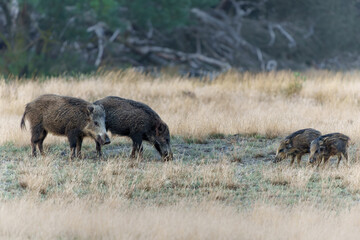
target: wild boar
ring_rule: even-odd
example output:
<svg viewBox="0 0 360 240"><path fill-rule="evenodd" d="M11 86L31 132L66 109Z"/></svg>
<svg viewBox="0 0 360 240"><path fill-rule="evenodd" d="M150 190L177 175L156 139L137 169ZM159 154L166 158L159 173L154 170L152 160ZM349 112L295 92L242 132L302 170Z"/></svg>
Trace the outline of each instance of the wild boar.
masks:
<svg viewBox="0 0 360 240"><path fill-rule="evenodd" d="M292 166L293 163L296 157L297 160L297 164L300 165L300 161L302 156L310 152L310 145L312 141L321 135L320 131L310 128L302 129L295 132L291 134L281 141L277 151L274 163L279 162L289 156L291 157L290 165Z"/></svg>
<svg viewBox="0 0 360 240"><path fill-rule="evenodd" d="M81 150L82 142L84 137L90 137L94 139L96 143L101 145L110 143L110 140L106 132L105 125L105 112L103 106L93 104L81 99L51 94L47 94L39 97L26 105L24 113L20 125L23 130L25 127L25 118L30 123L31 133L32 156L36 156L36 145L37 145L41 154L43 155L43 142L49 132L58 135L67 136L70 144L71 154L71 158L75 157L75 148L77 151L77 156L81 158Z"/></svg>
<svg viewBox="0 0 360 240"><path fill-rule="evenodd" d="M170 133L167 125L159 116L155 111L145 104L140 102L135 101L114 96L109 96L94 102L94 104L100 104L104 107L106 114L106 130L109 130L112 134L116 134L122 136L127 136L131 138L133 143L132 151L130 157L135 158L139 154L141 155L143 151L142 140L147 141L151 143L159 153L164 161L171 160L173 156L170 145ZM97 150L100 156L101 154L101 145L97 143Z"/></svg>
<svg viewBox="0 0 360 240"><path fill-rule="evenodd" d="M317 161L319 166L323 159L324 166L330 157L336 155L338 158L337 167L338 167L343 155L348 163L348 149L350 138L342 133L330 133L317 138L311 142L310 148L309 163L313 163Z"/></svg>

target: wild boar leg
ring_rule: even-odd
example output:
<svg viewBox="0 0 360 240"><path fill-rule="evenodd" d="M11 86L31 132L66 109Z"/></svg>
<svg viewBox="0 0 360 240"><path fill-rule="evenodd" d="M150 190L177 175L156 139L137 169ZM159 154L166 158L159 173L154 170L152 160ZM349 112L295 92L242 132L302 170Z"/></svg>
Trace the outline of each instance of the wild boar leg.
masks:
<svg viewBox="0 0 360 240"><path fill-rule="evenodd" d="M77 155L78 158L82 158L81 149L82 147L83 137L79 136L77 139L76 147Z"/></svg>
<svg viewBox="0 0 360 240"><path fill-rule="evenodd" d="M77 131L68 131L68 134L67 135L70 146L71 153L70 156L70 160L72 160L75 156L77 144L78 135Z"/></svg>
<svg viewBox="0 0 360 240"><path fill-rule="evenodd" d="M101 157L102 156L101 147L100 142L99 144L96 140L96 149L98 157Z"/></svg>
<svg viewBox="0 0 360 240"><path fill-rule="evenodd" d="M337 153L338 160L337 165L337 169L339 166L340 162L342 158L342 154L340 152L338 155Z"/></svg>
<svg viewBox="0 0 360 240"><path fill-rule="evenodd" d="M36 157L36 146L39 142L41 138L41 136L44 130L42 124L37 124L36 126L32 127L31 133L31 137L32 153L33 156Z"/></svg>
<svg viewBox="0 0 360 240"><path fill-rule="evenodd" d="M318 168L323 160L324 157L321 157L316 160L318 161L317 168Z"/></svg>
<svg viewBox="0 0 360 240"><path fill-rule="evenodd" d="M346 159L347 166L349 166L349 163L348 154L346 150L343 154L345 159Z"/></svg>
<svg viewBox="0 0 360 240"><path fill-rule="evenodd" d="M74 159L76 155L75 152L76 154L76 142L75 144L71 144L70 142L70 153L71 151L70 156L70 160Z"/></svg>
<svg viewBox="0 0 360 240"><path fill-rule="evenodd" d="M32 152L32 156L35 157L36 157L37 153L36 155L36 144L32 141L31 140Z"/></svg>
<svg viewBox="0 0 360 240"><path fill-rule="evenodd" d="M47 131L45 130L44 129L41 135L38 143L38 147L41 154L42 155L44 155L43 146L44 139L45 139L47 135Z"/></svg>
<svg viewBox="0 0 360 240"><path fill-rule="evenodd" d="M292 166L294 162L295 158L294 154L293 156L292 154L291 159L290 166Z"/></svg>
<svg viewBox="0 0 360 240"><path fill-rule="evenodd" d="M329 165L327 163L330 157L331 156L324 156L324 162L323 167L325 168L326 165Z"/></svg>
<svg viewBox="0 0 360 240"><path fill-rule="evenodd" d="M300 168L301 157L302 159L303 154L298 154L297 157L297 164Z"/></svg>
<svg viewBox="0 0 360 240"><path fill-rule="evenodd" d="M142 136L140 135L133 135L135 136L131 136L131 138L133 142L133 148L131 154L131 158L141 157L143 151L142 140Z"/></svg>

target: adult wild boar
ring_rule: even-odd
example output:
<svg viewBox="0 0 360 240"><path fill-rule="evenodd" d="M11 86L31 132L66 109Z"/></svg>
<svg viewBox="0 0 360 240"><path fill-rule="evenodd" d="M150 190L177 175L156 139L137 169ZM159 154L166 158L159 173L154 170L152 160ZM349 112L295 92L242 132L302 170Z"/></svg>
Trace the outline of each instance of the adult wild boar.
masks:
<svg viewBox="0 0 360 240"><path fill-rule="evenodd" d="M108 96L93 103L96 104L100 104L104 107L106 114L106 130L109 130L112 134L116 134L122 136L127 136L131 138L133 143L133 148L130 157L135 158L138 154L142 154L143 149L142 142L144 140L149 142L154 145L154 146L161 156L164 161L171 160L173 156L170 145L170 136L169 129L165 122L161 119L157 113L148 106L140 102L113 96ZM98 153L101 154L101 145L96 143Z"/></svg>
<svg viewBox="0 0 360 240"><path fill-rule="evenodd" d="M348 163L348 149L350 138L342 133L330 133L317 138L311 142L310 150L309 163L313 163L317 161L319 166L323 159L325 165L330 157L336 155L338 158L337 167L338 167L343 155Z"/></svg>
<svg viewBox="0 0 360 240"><path fill-rule="evenodd" d="M310 145L312 141L321 135L320 131L310 128L302 129L295 132L291 134L285 138L281 141L277 151L274 163L279 162L286 158L287 156L291 157L290 165L292 165L295 159L297 159L297 164L300 165L300 161L302 156L310 152Z"/></svg>
<svg viewBox="0 0 360 240"><path fill-rule="evenodd" d="M36 157L36 145L37 145L41 154L43 154L43 142L49 132L58 135L67 136L70 144L71 152L71 158L75 157L75 149L76 147L78 157L81 157L81 149L83 138L88 136L94 139L97 144L101 145L110 143L110 139L106 133L105 124L105 112L103 106L93 104L81 99L51 94L47 94L39 97L26 105L24 113L21 122L21 128L25 129L25 118L30 122L31 134L32 155Z"/></svg>

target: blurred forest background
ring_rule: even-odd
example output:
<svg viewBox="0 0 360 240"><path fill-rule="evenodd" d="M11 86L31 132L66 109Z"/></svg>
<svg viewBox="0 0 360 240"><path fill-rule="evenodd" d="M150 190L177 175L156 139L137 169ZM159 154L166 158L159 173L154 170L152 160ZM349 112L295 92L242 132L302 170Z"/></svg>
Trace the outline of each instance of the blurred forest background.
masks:
<svg viewBox="0 0 360 240"><path fill-rule="evenodd" d="M355 69L360 67L360 40L360 1L353 0L214 0L77 0L0 0L0 74L7 75L32 77L42 75L55 75L65 73L91 72L100 69L116 69L130 67L136 67L143 71L155 71L162 68L170 69L179 73L194 76L223 71L233 68L242 71L267 71L283 69L303 70L311 68L341 70Z"/></svg>

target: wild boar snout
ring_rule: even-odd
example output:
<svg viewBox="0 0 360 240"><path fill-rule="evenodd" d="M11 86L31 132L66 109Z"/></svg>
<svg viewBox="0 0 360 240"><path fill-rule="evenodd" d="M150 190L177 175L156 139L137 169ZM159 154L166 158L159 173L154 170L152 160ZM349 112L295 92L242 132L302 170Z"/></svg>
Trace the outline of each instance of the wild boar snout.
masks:
<svg viewBox="0 0 360 240"><path fill-rule="evenodd" d="M111 143L110 139L106 133L105 134L101 134L97 135L96 141L100 144L103 145L109 144Z"/></svg>
<svg viewBox="0 0 360 240"><path fill-rule="evenodd" d="M275 156L275 160L274 158L273 163L276 163L281 161L285 159L286 158L286 154L285 154L283 149L279 149L281 150L278 150Z"/></svg>
<svg viewBox="0 0 360 240"><path fill-rule="evenodd" d="M105 144L110 144L111 142L111 141L107 134L105 134L105 143L103 144L107 145Z"/></svg>
<svg viewBox="0 0 360 240"><path fill-rule="evenodd" d="M169 161L173 160L173 153L171 151L169 152L166 151L162 156L163 161Z"/></svg>
<svg viewBox="0 0 360 240"><path fill-rule="evenodd" d="M276 163L282 160L277 156L275 156L275 160L274 158L273 163Z"/></svg>
<svg viewBox="0 0 360 240"><path fill-rule="evenodd" d="M311 154L311 152L309 158L309 163L311 163L311 164L315 162L317 160L317 156L315 154Z"/></svg>

